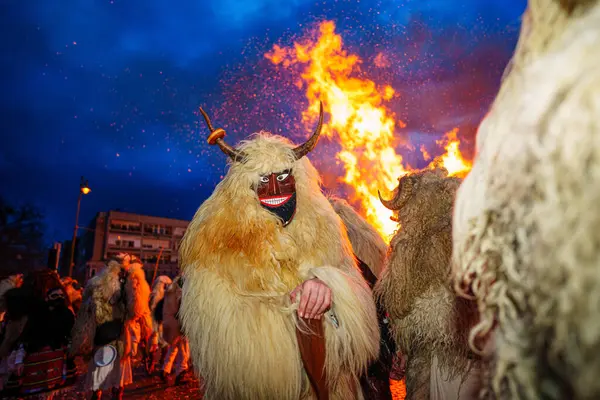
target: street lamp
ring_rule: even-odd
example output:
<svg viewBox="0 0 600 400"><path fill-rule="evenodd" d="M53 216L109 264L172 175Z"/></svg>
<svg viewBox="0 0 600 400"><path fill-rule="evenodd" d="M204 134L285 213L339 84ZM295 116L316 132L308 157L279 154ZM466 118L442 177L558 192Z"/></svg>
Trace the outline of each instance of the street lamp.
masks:
<svg viewBox="0 0 600 400"><path fill-rule="evenodd" d="M74 229L73 236L71 244L69 266L69 272L68 276L71 277L73 272L74 263L74 259L75 245L78 229L78 221L82 196L89 194L91 190L88 185L88 180L87 182L82 175L80 185L80 191L78 199L76 217Z"/></svg>

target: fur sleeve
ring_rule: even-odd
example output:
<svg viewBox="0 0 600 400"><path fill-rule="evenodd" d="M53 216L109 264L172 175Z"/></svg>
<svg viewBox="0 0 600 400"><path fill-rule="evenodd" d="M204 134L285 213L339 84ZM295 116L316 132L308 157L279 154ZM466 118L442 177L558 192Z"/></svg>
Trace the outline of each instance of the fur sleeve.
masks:
<svg viewBox="0 0 600 400"><path fill-rule="evenodd" d="M370 362L378 357L379 349L379 329L375 305L372 293L364 280L354 268L344 272L338 268L325 266L306 270L306 279L318 278L330 288L332 293L332 304L327 323L325 327L327 352L326 366L329 373L345 371L358 375L365 370ZM336 328L330 314L333 314L339 326Z"/></svg>

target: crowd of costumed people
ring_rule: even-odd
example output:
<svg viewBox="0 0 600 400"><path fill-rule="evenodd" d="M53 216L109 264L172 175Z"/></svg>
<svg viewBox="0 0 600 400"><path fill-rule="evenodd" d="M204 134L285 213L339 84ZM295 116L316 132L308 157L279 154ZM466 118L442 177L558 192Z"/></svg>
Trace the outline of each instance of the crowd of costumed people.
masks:
<svg viewBox="0 0 600 400"><path fill-rule="evenodd" d="M75 389L85 391L91 399L100 399L103 392L116 399L122 399L125 387L133 382L133 368L138 366L150 375L159 375L167 386L184 383L189 380L191 368L187 339L182 335L177 316L181 299L181 278L157 277L151 290L139 259L129 254L120 254L107 262L106 267L86 283L85 289L75 280L70 277L61 278L54 269L44 269L4 277L0 282L0 398L28 398L51 399L59 393Z"/></svg>
<svg viewBox="0 0 600 400"><path fill-rule="evenodd" d="M600 287L600 122L600 0L531 0L525 13L517 48L504 74L498 94L476 135L476 155L471 172L462 180L438 166L400 176L392 196L379 198L399 224L388 246L345 200L324 196L318 172L307 157L319 141L324 115L321 104L318 125L307 141L297 146L282 136L261 132L233 147L225 142L225 130L215 127L201 108L209 132L208 141L228 156L229 170L211 194L198 208L179 246L180 275L172 279L162 275L148 284L141 261L128 253L116 256L81 289L78 283L49 269L6 277L0 281L0 394L1 398L36 396L50 398L78 381L93 400L107 394L119 400L133 379L133 368L142 360L149 374L159 373L169 385L185 381L194 367L205 400L389 400L395 358L405 366L406 400L535 399L600 399L599 361L600 325L597 321Z"/></svg>

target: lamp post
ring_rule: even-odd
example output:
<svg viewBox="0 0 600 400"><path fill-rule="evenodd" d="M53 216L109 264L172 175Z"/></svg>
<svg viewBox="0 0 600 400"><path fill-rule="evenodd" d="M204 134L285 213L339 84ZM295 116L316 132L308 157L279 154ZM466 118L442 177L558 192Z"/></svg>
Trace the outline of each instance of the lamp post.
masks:
<svg viewBox="0 0 600 400"><path fill-rule="evenodd" d="M78 221L82 196L89 194L91 190L88 185L88 181L81 177L80 189L77 206L76 218L75 223L72 241L71 244L69 264L69 272L68 276L71 277L73 272L74 263L74 259L75 245L78 229Z"/></svg>

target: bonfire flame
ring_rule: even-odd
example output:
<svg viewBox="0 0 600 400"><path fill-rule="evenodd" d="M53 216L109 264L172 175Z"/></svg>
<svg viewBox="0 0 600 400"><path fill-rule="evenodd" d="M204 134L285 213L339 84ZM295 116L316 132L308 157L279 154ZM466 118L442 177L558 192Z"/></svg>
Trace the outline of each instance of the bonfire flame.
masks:
<svg viewBox="0 0 600 400"><path fill-rule="evenodd" d="M429 168L444 167L448 172L449 176L465 177L471 169L472 163L464 159L461 154L459 148L459 141L457 137L458 128L456 128L445 134L444 138L435 142L439 145L443 146L446 151L445 153L437 157L429 164ZM421 150L426 161L430 157L426 150L423 146Z"/></svg>
<svg viewBox="0 0 600 400"><path fill-rule="evenodd" d="M303 122L312 124L319 114L319 101L323 101L326 110L330 115L330 121L323 126L323 135L330 137L337 135L341 148L336 157L343 163L346 173L341 180L354 189L354 196L349 201L361 204L361 211L365 217L382 235L387 242L399 225L392 219L393 213L381 204L378 197L378 189L385 189L390 192L397 186L399 178L413 169L403 163L403 157L395 152L395 129L405 127L404 123L385 107L385 102L389 102L396 93L390 85L378 85L371 80L356 77L361 61L359 57L344 50L341 36L335 33L335 23L327 20L319 25L317 40L308 39L291 47L276 46L264 56L275 64L287 67L300 63L304 69L296 86L306 90L309 107L303 113ZM431 165L444 165L451 174L468 172L470 165L463 160L458 149L458 141L454 130L453 138L448 135L444 142L448 153L434 159ZM386 60L383 55L378 55L376 63L382 63Z"/></svg>

